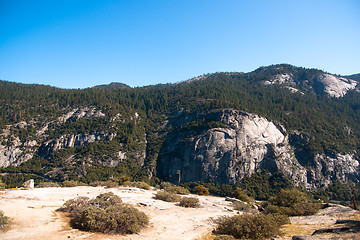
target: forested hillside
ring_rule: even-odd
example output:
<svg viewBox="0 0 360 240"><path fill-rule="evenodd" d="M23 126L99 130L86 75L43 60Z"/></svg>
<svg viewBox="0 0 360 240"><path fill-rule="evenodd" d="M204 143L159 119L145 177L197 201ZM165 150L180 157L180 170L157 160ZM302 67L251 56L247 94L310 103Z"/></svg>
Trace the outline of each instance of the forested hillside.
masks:
<svg viewBox="0 0 360 240"><path fill-rule="evenodd" d="M3 181L10 185L30 177L35 178L39 181L49 180L60 181L71 179L87 182L107 179L111 176L120 177L127 176L140 180L156 179L157 157L169 133L191 130L193 135L200 134L208 129L226 127L220 121L205 117L198 117L214 110L233 109L260 115L286 128L290 144L296 144L300 153L312 156L319 154L334 156L338 154L351 154L355 159L359 159L360 145L360 94L353 81L340 79L346 85L332 97L330 85L322 79L339 78L315 69L300 68L289 65L276 65L261 68L249 73L218 73L205 75L191 80L179 83L131 88L118 84L78 90L62 89L40 85L28 85L4 81L0 81L0 113L1 167ZM186 121L176 121L180 115L189 116ZM304 165L311 165L311 158L306 158Z"/></svg>

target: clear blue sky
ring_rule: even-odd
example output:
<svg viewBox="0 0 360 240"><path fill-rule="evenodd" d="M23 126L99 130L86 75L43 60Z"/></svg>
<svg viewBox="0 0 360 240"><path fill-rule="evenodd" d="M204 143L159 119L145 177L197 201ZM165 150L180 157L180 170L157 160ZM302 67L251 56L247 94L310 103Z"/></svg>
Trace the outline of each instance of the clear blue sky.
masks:
<svg viewBox="0 0 360 240"><path fill-rule="evenodd" d="M259 67L279 63L287 63L299 66L322 69L332 73L346 75L360 72L360 0L197 0L0 0L0 79L25 83L35 83L55 86L63 88L84 88L112 82L122 82L134 87L162 83L172 83L184 80L206 73L225 71L249 72Z"/></svg>

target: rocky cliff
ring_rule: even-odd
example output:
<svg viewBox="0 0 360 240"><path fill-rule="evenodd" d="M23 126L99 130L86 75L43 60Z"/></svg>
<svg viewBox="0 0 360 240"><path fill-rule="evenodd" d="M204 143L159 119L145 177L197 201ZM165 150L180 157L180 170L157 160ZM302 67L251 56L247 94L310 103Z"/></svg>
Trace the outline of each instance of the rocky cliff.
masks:
<svg viewBox="0 0 360 240"><path fill-rule="evenodd" d="M358 177L359 171L359 162L351 155L338 155L330 157L318 154L312 159L298 159L295 153L297 146L289 144L289 133L282 126L263 117L253 114L230 109L215 113L210 113L212 120L217 120L226 125L226 128L213 128L205 130L199 134L194 136L188 131L173 134L169 134L164 146L159 155L157 172L158 176L173 182L184 181L200 181L232 184L261 169L265 169L271 172L281 171L291 178L296 185L300 185L310 189L328 185L333 179L346 180ZM307 162L314 162L316 165L308 165Z"/></svg>

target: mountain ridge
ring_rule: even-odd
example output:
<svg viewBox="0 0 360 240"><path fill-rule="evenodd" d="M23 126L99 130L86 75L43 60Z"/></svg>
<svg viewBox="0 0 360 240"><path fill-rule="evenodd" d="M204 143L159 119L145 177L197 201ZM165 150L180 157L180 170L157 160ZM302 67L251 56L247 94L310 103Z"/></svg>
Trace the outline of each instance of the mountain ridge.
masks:
<svg viewBox="0 0 360 240"><path fill-rule="evenodd" d="M161 173L161 164L169 165L166 160L173 158L172 145L179 143L179 152L184 153L188 152L192 157L181 157L179 161L187 161L190 167L195 165L196 159L202 159L207 167L204 171L204 175L212 175L210 168L218 172L215 159L222 159L243 168L242 172L233 167L222 167L218 175L227 172L232 174L219 182L232 183L263 169L283 171L297 184L313 189L325 187L335 181L359 181L359 147L360 125L357 120L360 115L360 96L357 86L350 80L315 69L300 68L285 64L259 68L249 73L220 73L208 74L192 80L175 84L166 84L135 88L98 89L94 88L76 90L52 88L36 85L22 85L0 81L0 164L4 182L16 182L15 178L33 177L37 181L48 179L55 181L62 181L70 179L88 182L107 179L111 176L121 177L126 176L139 180L146 180L159 178L175 180L174 175L178 169L171 169L172 173ZM234 111L240 114L256 115L275 126L287 140L282 147L278 148L270 142L263 146L245 141L241 147L207 148L211 142L206 138L217 138L215 145L221 146L220 142L230 142L237 138L235 132L230 133L231 126L223 122L221 116L228 116L228 111ZM264 139L259 129L248 135L252 139ZM202 142L201 154L191 149L197 141ZM250 171L243 167L243 163L257 165ZM258 165L253 162L255 158L259 160L265 159L263 165ZM212 178L188 178L195 180L213 181ZM233 182L229 176L234 174L239 176ZM300 170L289 171L297 166ZM176 136L176 140L171 141L171 136ZM182 168L186 165L174 164ZM214 116L220 113L220 118ZM216 131L225 133L219 135ZM241 157L250 154L247 158ZM258 153L251 155L253 151Z"/></svg>

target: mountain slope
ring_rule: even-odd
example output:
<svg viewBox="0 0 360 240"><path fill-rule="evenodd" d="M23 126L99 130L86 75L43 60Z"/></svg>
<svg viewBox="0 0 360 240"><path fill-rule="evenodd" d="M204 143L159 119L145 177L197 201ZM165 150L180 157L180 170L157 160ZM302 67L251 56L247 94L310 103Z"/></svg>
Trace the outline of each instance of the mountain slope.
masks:
<svg viewBox="0 0 360 240"><path fill-rule="evenodd" d="M144 180L156 177L178 182L177 169L182 174L180 181L213 181L221 183L234 183L262 169L282 172L292 179L295 184L313 189L328 185L335 181L354 180L359 179L360 123L360 96L353 81L314 69L308 69L283 64L259 68L251 73L222 73L210 74L182 83L151 86L140 88L92 88L80 90L67 90L38 85L26 85L0 81L0 163L3 181L14 184L32 176L37 181L49 180L62 181L70 179L88 182L116 177L128 176L138 180ZM276 127L269 132L262 130L260 122ZM241 120L242 116L260 120L248 124ZM238 119L239 126L234 127L226 118ZM268 141L266 136L279 136L282 140ZM192 173L193 169L202 169ZM242 141L240 136L247 136Z"/></svg>

